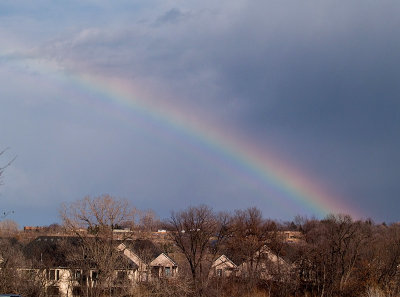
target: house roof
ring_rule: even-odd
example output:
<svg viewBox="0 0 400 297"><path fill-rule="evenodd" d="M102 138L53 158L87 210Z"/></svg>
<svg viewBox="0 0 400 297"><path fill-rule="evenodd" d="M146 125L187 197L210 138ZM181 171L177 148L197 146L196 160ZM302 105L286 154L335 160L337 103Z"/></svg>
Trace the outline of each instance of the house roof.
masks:
<svg viewBox="0 0 400 297"><path fill-rule="evenodd" d="M243 250L236 250L235 247L228 249L223 250L222 253L227 256L230 260L238 266L246 262L251 258L258 258L258 257L267 259L273 262L276 262L279 258L279 261L287 263L290 263L289 259L287 259L283 255L279 255L276 253L270 248L266 244L262 244L254 253L255 254L248 254L250 253L245 254Z"/></svg>
<svg viewBox="0 0 400 297"><path fill-rule="evenodd" d="M237 266L238 265L234 263L230 258L223 254L221 255L213 262L213 266L217 266L222 264L223 263L229 262L232 266L236 268ZM218 264L216 264L219 259L222 262Z"/></svg>
<svg viewBox="0 0 400 297"><path fill-rule="evenodd" d="M150 264L152 266L167 266L166 263L172 264L172 266L178 266L176 262L174 260L164 253L162 253L156 257Z"/></svg>
<svg viewBox="0 0 400 297"><path fill-rule="evenodd" d="M122 253L120 253L115 261L116 263L115 269L137 269L139 266L133 261L127 257Z"/></svg>
<svg viewBox="0 0 400 297"><path fill-rule="evenodd" d="M149 240L138 239L136 240L128 240L123 242L124 246L133 252L143 261L147 263L151 262L154 259L159 255L161 254L161 250L157 247L154 244L154 243Z"/></svg>
<svg viewBox="0 0 400 297"><path fill-rule="evenodd" d="M23 250L26 257L30 260L34 266L55 267L74 267L82 264L82 250L80 247L82 243L82 239L78 237L58 236L39 236L25 246ZM115 258L115 269L131 269L138 268L136 264L127 258L121 253ZM74 252L79 253L78 257L73 256ZM90 241L92 238L86 238ZM95 263L89 264L95 266ZM88 264L88 260L84 261Z"/></svg>
<svg viewBox="0 0 400 297"><path fill-rule="evenodd" d="M30 242L23 248L23 252L27 259L31 260L34 266L44 265L48 267L65 267L68 265L66 255L66 250L73 246L77 246L79 242L79 238L75 237L57 236L39 236Z"/></svg>

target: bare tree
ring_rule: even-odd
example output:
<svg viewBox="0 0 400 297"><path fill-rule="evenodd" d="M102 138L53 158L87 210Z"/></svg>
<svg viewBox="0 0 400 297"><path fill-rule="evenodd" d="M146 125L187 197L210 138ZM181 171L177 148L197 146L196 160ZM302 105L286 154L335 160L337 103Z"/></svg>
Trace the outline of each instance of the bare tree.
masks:
<svg viewBox="0 0 400 297"><path fill-rule="evenodd" d="M17 269L23 266L24 263L22 255L17 247L15 241L14 243L8 239L2 239L0 242L0 290L4 292L13 292L17 289L17 285L18 273Z"/></svg>
<svg viewBox="0 0 400 297"><path fill-rule="evenodd" d="M173 230L171 233L171 238L175 243L178 248L184 255L189 266L195 293L200 296L204 295L204 290L207 285L206 281L212 264L223 243L226 239L229 232L229 225L230 219L228 215L224 214L215 214L212 209L204 205L196 207L190 207L183 211L171 214L170 223Z"/></svg>
<svg viewBox="0 0 400 297"><path fill-rule="evenodd" d="M280 277L280 267L272 267L276 264L271 262L268 255L273 251L279 258L282 248L282 241L277 232L277 224L271 220L264 219L260 210L254 207L243 210L236 210L231 225L232 233L226 246L226 252L240 267L240 275L244 282L243 288L249 294L255 290L259 284L268 285L265 281L267 273L269 280L273 275L275 279Z"/></svg>
<svg viewBox="0 0 400 297"><path fill-rule="evenodd" d="M366 277L363 273L363 263L367 263L370 259L366 255L364 251L366 246L370 244L371 233L369 224L359 221L353 221L351 217L347 215L330 215L323 221L311 220L303 225L303 230L305 233L306 244L302 246L300 256L296 262L300 278L299 281L309 289L320 296L337 296L342 295L351 296L358 293L362 290L364 285L360 280Z"/></svg>
<svg viewBox="0 0 400 297"><path fill-rule="evenodd" d="M61 217L65 227L74 234L79 239L79 243L68 255L72 266L81 267L83 271L80 276L85 279L83 293L88 296L98 296L107 292L111 297L112 292L115 272L117 269L121 254L117 249L117 245L127 239L131 235L129 232L116 235L114 231L127 222L134 222L136 211L126 200L117 199L109 195L103 195L95 198L87 197L67 205L63 205L61 212Z"/></svg>
<svg viewBox="0 0 400 297"><path fill-rule="evenodd" d="M8 237L15 236L18 232L18 225L15 221L7 219L6 220L0 221L0 235L4 237Z"/></svg>
<svg viewBox="0 0 400 297"><path fill-rule="evenodd" d="M389 296L395 296L399 295L400 291L400 225L396 224L392 224L391 226L385 226L381 225L376 227L374 231L373 241L366 250L368 254L369 261L365 268L366 268L369 279L370 290L381 290Z"/></svg>
<svg viewBox="0 0 400 297"><path fill-rule="evenodd" d="M139 222L139 228L144 231L148 232L152 231L156 231L158 226L160 225L160 221L159 219L153 210L145 210L147 211L140 212L139 217L140 217Z"/></svg>
<svg viewBox="0 0 400 297"><path fill-rule="evenodd" d="M12 162L17 158L15 157L13 158L4 165L0 165L0 185L1 183L1 178L3 174L5 169L10 166ZM0 156L1 156L9 149L5 149L1 151L0 152Z"/></svg>
<svg viewBox="0 0 400 297"><path fill-rule="evenodd" d="M17 158L15 156L14 158L9 161L9 162L4 165L0 165L0 185L2 185L2 177L5 169L10 166L12 162ZM8 216L13 211L3 211L0 215L0 219L2 219ZM0 156L2 156L7 150L8 149L3 149L5 150L0 151Z"/></svg>
<svg viewBox="0 0 400 297"><path fill-rule="evenodd" d="M38 297L43 296L44 291L43 288L42 275L36 270L31 268L29 261L27 261L23 254L21 244L14 238L4 238L0 240L0 292L21 294L28 297L34 296Z"/></svg>

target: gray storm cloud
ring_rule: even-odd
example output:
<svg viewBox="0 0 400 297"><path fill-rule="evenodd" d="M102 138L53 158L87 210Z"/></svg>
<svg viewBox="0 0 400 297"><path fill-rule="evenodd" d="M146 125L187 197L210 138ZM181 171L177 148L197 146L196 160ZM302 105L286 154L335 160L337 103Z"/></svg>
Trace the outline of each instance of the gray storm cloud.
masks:
<svg viewBox="0 0 400 297"><path fill-rule="evenodd" d="M281 152L284 158L318 177L318 181L332 188L365 213L381 220L395 220L400 188L397 182L400 145L398 131L400 127L399 70L400 37L396 34L400 25L398 15L400 5L394 1L347 1L343 3L332 1L287 2L277 1L200 2L150 1L145 5L138 2L112 4L105 2L81 4L75 3L56 6L42 0L37 6L31 7L12 2L3 5L1 20L6 26L0 30L0 37L7 41L7 53L23 53L57 62L61 66L77 72L91 71L128 79L146 79L149 88L164 89L171 104L199 112L226 126L255 144ZM168 140L168 136L153 135L143 127L123 127L114 117L101 120L104 114L87 106L77 111L76 103L71 104L63 86L58 90L36 89L33 82L27 91L18 89L18 71L11 83L2 82L2 88L9 98L3 105L1 131L9 145L25 158L16 165L24 184L35 184L31 169L46 164L37 174L44 180L55 171L59 173L50 191L42 184L40 194L46 202L52 200L58 189L63 189L60 199L75 199L90 193L112 191L123 196L135 195L143 206L146 200L155 208L175 207L184 199L192 203L220 201L214 205L221 207L233 196L233 207L242 207L259 203L268 216L268 204L250 186L232 187L232 177L210 165L205 165L184 149L184 145ZM19 105L21 101L40 102L45 99L53 104L36 108ZM31 136L40 133L40 143L51 150L51 157ZM55 161L64 158L74 160L72 167ZM18 195L34 196L28 190L18 189ZM96 146L96 154L87 156L87 151ZM282 210L278 214L287 217L292 215ZM4 188L5 195L16 195ZM216 171L214 178L210 178L210 171ZM90 180L85 184L76 180ZM68 115L60 118L61 111ZM129 164L121 167L114 164Z"/></svg>

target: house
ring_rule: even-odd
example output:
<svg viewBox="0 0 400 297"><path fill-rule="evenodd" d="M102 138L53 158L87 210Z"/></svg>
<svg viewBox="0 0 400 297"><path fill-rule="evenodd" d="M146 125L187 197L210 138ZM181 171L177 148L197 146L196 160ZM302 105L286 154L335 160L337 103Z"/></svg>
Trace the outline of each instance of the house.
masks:
<svg viewBox="0 0 400 297"><path fill-rule="evenodd" d="M253 277L268 280L277 278L277 276L287 275L292 269L292 265L290 264L281 257L275 253L265 245L256 252L254 254L251 258L244 261L239 265L235 264L231 259L224 254L218 257L213 263L211 267L210 276L219 277L224 277L235 276L247 278L248 277Z"/></svg>
<svg viewBox="0 0 400 297"><path fill-rule="evenodd" d="M220 277L224 277L235 276L237 272L238 266L233 262L225 255L220 255L213 263L211 269L211 275L213 276Z"/></svg>
<svg viewBox="0 0 400 297"><path fill-rule="evenodd" d="M279 278L284 275L286 276L290 275L290 271L293 269L292 265L287 262L281 257L273 252L273 251L264 244L251 258L239 265L238 270L238 275L244 277L255 277L263 279L268 280Z"/></svg>
<svg viewBox="0 0 400 297"><path fill-rule="evenodd" d="M135 277L135 281L149 281L153 279L171 277L177 276L178 270L178 264L166 254L161 252L150 240L134 240L132 241L127 241L119 245L118 249L123 252L125 256L132 260L138 267Z"/></svg>
<svg viewBox="0 0 400 297"><path fill-rule="evenodd" d="M294 244L298 244L304 241L302 233L299 231L283 231L283 238L285 243Z"/></svg>
<svg viewBox="0 0 400 297"><path fill-rule="evenodd" d="M169 256L164 253L159 254L154 260L150 262L151 276L154 278L166 278L173 277L177 276L178 272L178 266L176 262L172 260Z"/></svg>
<svg viewBox="0 0 400 297"><path fill-rule="evenodd" d="M73 245L77 243L75 238L69 237L71 238L56 236L39 236L29 243L22 249L25 256L31 263L31 269L42 281L45 286L46 294L48 296L71 295L74 285L68 280L72 279L71 275L71 271L68 266L66 256L63 248L65 243Z"/></svg>
<svg viewBox="0 0 400 297"><path fill-rule="evenodd" d="M85 251L82 247L82 238L77 237L59 236L39 236L24 247L24 253L34 267L34 271L39 277L43 279L47 296L79 296L83 295L84 290L105 290L97 285L101 273L97 264L84 255ZM163 253L149 240L128 240L123 242L115 242L115 248L118 252L111 261L112 261L113 276L111 280L111 287L106 288L114 292L121 291L125 292L137 282L144 282L160 278L177 276L178 266L170 257ZM95 238L85 238L89 247L92 242L94 247L101 247L103 243L97 243Z"/></svg>
<svg viewBox="0 0 400 297"><path fill-rule="evenodd" d="M136 265L137 269L134 271L133 278L135 281L140 282L148 281L151 273L148 263L152 259L159 253L153 243L147 240L136 240L134 241L127 241L118 245L117 249L123 253L125 257L129 259Z"/></svg>

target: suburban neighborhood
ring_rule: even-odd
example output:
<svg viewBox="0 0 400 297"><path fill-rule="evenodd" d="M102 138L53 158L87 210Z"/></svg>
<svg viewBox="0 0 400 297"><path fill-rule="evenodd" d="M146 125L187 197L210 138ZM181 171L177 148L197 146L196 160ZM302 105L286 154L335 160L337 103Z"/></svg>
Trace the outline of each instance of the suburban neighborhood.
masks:
<svg viewBox="0 0 400 297"><path fill-rule="evenodd" d="M141 213L127 202L108 195L89 197L64 206L61 212L62 223L39 227L27 226L20 230L7 218L0 223L0 291L7 293L44 297L157 296L239 296L394 296L400 291L400 224L376 224L370 220L358 221L347 215L330 215L321 220L298 217L292 222L280 222L263 218L261 211L256 208L238 210L231 214L216 212L207 206L202 205L171 213L170 219L160 220L146 212Z"/></svg>

